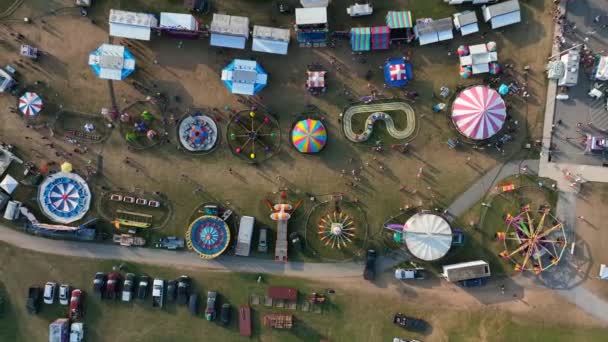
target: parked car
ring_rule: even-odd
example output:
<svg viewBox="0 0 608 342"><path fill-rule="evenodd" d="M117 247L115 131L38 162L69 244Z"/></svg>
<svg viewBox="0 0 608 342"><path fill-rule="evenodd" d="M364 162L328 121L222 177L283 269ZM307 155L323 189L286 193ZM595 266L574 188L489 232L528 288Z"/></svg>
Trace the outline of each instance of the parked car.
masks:
<svg viewBox="0 0 608 342"><path fill-rule="evenodd" d="M160 203L159 201L151 200L148 202L148 206L151 207L156 208L160 207Z"/></svg>
<svg viewBox="0 0 608 342"><path fill-rule="evenodd" d="M414 267L416 268L410 268L402 269L404 268L399 268L395 270L395 278L399 280L416 279L425 279L426 275L426 271L424 268L418 267Z"/></svg>
<svg viewBox="0 0 608 342"><path fill-rule="evenodd" d="M39 312L40 308L40 303L42 295L42 289L39 287L30 287L28 290L28 296L26 304L26 308L29 314L36 314Z"/></svg>
<svg viewBox="0 0 608 342"><path fill-rule="evenodd" d="M112 300L117 298L117 294L119 291L119 286L121 281L121 277L120 273L116 272L112 272L108 274L108 275L105 294L106 294L106 298L110 299Z"/></svg>
<svg viewBox="0 0 608 342"><path fill-rule="evenodd" d="M137 198L136 200L136 204L139 205L140 205L144 206L148 204L148 201L145 199L141 198Z"/></svg>
<svg viewBox="0 0 608 342"><path fill-rule="evenodd" d="M57 286L58 285L54 282L48 282L45 284L43 298L45 304L52 304L54 303Z"/></svg>
<svg viewBox="0 0 608 342"><path fill-rule="evenodd" d="M119 194L113 194L110 196L110 200L113 201L119 201L119 202L123 200L123 196Z"/></svg>
<svg viewBox="0 0 608 342"><path fill-rule="evenodd" d="M82 309L83 293L80 289L76 289L72 291L70 300L68 316L70 320L74 321L80 319L82 316Z"/></svg>
<svg viewBox="0 0 608 342"><path fill-rule="evenodd" d="M428 326L427 322L421 319L414 318L406 316L407 315L400 313L395 314L393 319L393 323L402 327L408 330L419 332L423 332L427 330Z"/></svg>
<svg viewBox="0 0 608 342"><path fill-rule="evenodd" d="M376 272L375 267L376 269L376 262L377 254L375 250L371 249L367 251L366 256L366 262L363 275L365 280L374 280L375 278Z"/></svg>
<svg viewBox="0 0 608 342"><path fill-rule="evenodd" d="M62 284L59 288L59 301L61 305L68 305L69 303L71 292L71 288L70 286L66 284Z"/></svg>
<svg viewBox="0 0 608 342"><path fill-rule="evenodd" d="M147 275L142 275L140 278L138 289L138 293L137 295L139 300L145 300L147 296L148 292L149 285L150 279Z"/></svg>
<svg viewBox="0 0 608 342"><path fill-rule="evenodd" d="M123 198L123 202L127 203L132 204L135 202L135 198L131 196L124 196Z"/></svg>
<svg viewBox="0 0 608 342"><path fill-rule="evenodd" d="M230 304L226 303L224 303L221 308L220 317L221 321L223 325L229 325L231 317L231 308Z"/></svg>
<svg viewBox="0 0 608 342"><path fill-rule="evenodd" d="M185 241L183 238L179 238L174 236L168 236L170 237L161 238L155 245L156 248L161 248L169 250L172 250L183 249L185 245Z"/></svg>
<svg viewBox="0 0 608 342"><path fill-rule="evenodd" d="M125 302L130 302L132 298L135 287L136 282L136 278L135 274L131 273L127 273L129 274L126 274L125 279L123 284L121 300Z"/></svg>
<svg viewBox="0 0 608 342"><path fill-rule="evenodd" d="M216 315L216 306L217 292L213 291L208 291L207 296L207 304L205 312L205 318L209 321L211 321L215 319Z"/></svg>
<svg viewBox="0 0 608 342"><path fill-rule="evenodd" d="M303 249L302 241L298 232L292 232L289 236L289 241L291 244L291 245L295 250L300 251Z"/></svg>
<svg viewBox="0 0 608 342"><path fill-rule="evenodd" d="M265 253L268 251L268 245L267 241L268 229L266 228L261 228L259 233L258 248L258 252Z"/></svg>
<svg viewBox="0 0 608 342"><path fill-rule="evenodd" d="M164 303L164 296L165 284L164 280L160 279L154 279L152 289L152 295L153 307L157 307L162 308Z"/></svg>
<svg viewBox="0 0 608 342"><path fill-rule="evenodd" d="M95 275L94 279L93 284L94 295L99 299L103 298L104 292L105 292L106 278L107 280L106 275L102 272L97 272Z"/></svg>
<svg viewBox="0 0 608 342"><path fill-rule="evenodd" d="M80 322L75 322L77 323L72 323L70 327L70 337L69 341L72 342L82 342L84 339L84 323Z"/></svg>
<svg viewBox="0 0 608 342"><path fill-rule="evenodd" d="M175 280L169 280L167 286L167 302L175 302L176 298L177 286L177 281Z"/></svg>
<svg viewBox="0 0 608 342"><path fill-rule="evenodd" d="M188 299L190 292L191 283L191 279L187 276L185 275L181 275L178 280L177 291L177 300L178 304L182 304L183 305L187 304Z"/></svg>
<svg viewBox="0 0 608 342"><path fill-rule="evenodd" d="M198 315L198 298L197 294L192 294L189 296L188 303L188 308L191 314L194 316Z"/></svg>

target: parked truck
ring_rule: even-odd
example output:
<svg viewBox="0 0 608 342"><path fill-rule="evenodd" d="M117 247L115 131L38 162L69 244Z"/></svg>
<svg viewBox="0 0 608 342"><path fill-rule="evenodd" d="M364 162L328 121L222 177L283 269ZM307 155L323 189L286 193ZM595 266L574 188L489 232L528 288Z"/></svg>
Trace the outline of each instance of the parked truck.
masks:
<svg viewBox="0 0 608 342"><path fill-rule="evenodd" d="M137 247L144 246L146 242L145 238L135 236L130 234L114 234L113 237L113 242L118 244L122 246L130 247L133 246Z"/></svg>
<svg viewBox="0 0 608 342"><path fill-rule="evenodd" d="M153 283L152 292L153 307L157 307L162 308L164 303L164 280L160 279L154 279Z"/></svg>

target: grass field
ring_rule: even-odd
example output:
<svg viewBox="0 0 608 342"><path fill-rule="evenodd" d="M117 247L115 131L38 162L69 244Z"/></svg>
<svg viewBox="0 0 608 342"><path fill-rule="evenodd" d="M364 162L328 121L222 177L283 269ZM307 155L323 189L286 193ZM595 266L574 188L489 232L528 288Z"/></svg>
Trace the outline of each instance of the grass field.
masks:
<svg viewBox="0 0 608 342"><path fill-rule="evenodd" d="M238 337L238 327L234 322L227 328L215 322L206 322L202 316L192 318L185 308L169 305L162 311L151 307L150 300L144 303L101 302L90 296L92 275L97 271L108 271L120 262L100 262L88 259L65 258L28 252L0 243L0 258L4 261L0 267L0 284L4 284L9 300L0 323L0 341L43 341L48 337L48 322L65 315L65 307L43 305L40 315L32 316L25 314L25 299L28 286L35 284L41 286L49 280L70 284L89 292L85 300L84 320L87 330L86 341L199 341L203 338L212 341L319 341L322 337L336 341L387 341L396 336L422 339L426 341L557 341L601 341L604 333L602 329L578 327L570 324L555 325L550 317L512 315L489 307L463 311L450 306L442 308L409 304L407 297L396 297L383 293L384 289L365 291L354 288L336 288L336 294L330 296L330 302L321 314L287 310L295 315L297 322L293 330L283 332L261 327L259 323L261 315L271 310L262 306L254 306L254 335L252 339ZM127 270L167 279L177 278L183 272L193 277L195 289L202 295L209 290L217 290L221 295L221 300L236 306L247 302L250 293L264 294L266 286L272 285L297 287L303 293L325 290L326 284L266 275L260 285L256 281L258 275L192 271L128 264ZM433 329L428 336L417 336L392 325L390 316L397 311L420 317L430 322Z"/></svg>

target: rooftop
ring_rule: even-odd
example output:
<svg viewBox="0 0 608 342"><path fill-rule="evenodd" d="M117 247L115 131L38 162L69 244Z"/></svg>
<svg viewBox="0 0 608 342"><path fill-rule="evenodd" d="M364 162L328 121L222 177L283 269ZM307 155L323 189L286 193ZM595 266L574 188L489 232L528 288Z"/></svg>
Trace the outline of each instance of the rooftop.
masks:
<svg viewBox="0 0 608 342"><path fill-rule="evenodd" d="M518 0L512 0L504 2L503 2L493 5L486 7L489 12L491 16L498 16L506 14L513 12L520 11L520 6Z"/></svg>
<svg viewBox="0 0 608 342"><path fill-rule="evenodd" d="M249 18L245 17L237 16L233 16L222 14L214 13L210 28L211 33L229 34L236 35L249 36Z"/></svg>
<svg viewBox="0 0 608 342"><path fill-rule="evenodd" d="M288 29L275 28L271 27L255 25L253 31L253 37L259 38L276 40L283 41L289 41L290 37L290 30Z"/></svg>
<svg viewBox="0 0 608 342"><path fill-rule="evenodd" d="M315 8L296 8L295 12L296 16L296 25L302 25L323 24L327 24L327 8L323 7L319 7Z"/></svg>
<svg viewBox="0 0 608 342"><path fill-rule="evenodd" d="M441 19L435 20L428 22L423 23L419 23L416 25L419 34L422 35L439 32L447 31L451 31L453 28L453 24L451 18L445 18Z"/></svg>

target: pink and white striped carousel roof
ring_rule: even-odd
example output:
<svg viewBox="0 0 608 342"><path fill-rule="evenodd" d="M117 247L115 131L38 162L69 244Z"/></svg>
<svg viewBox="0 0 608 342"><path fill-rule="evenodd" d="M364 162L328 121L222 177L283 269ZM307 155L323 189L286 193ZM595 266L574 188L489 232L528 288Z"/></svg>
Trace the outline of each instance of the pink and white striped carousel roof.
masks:
<svg viewBox="0 0 608 342"><path fill-rule="evenodd" d="M485 86L478 85L466 89L460 93L454 102L452 108L452 120L459 132L470 139L479 140L488 139L497 133L503 126L506 118L506 106L504 101L500 95L495 90Z"/></svg>

